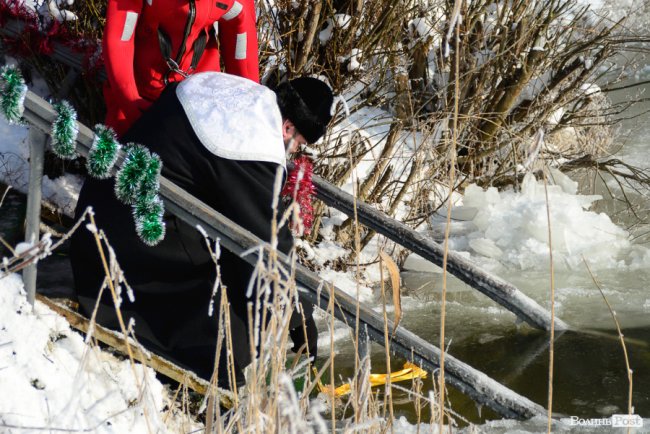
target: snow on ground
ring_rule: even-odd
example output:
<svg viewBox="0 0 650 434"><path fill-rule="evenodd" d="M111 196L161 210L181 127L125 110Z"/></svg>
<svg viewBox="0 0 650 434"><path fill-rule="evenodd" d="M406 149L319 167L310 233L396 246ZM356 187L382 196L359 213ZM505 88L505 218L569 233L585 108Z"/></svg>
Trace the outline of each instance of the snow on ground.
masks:
<svg viewBox="0 0 650 434"><path fill-rule="evenodd" d="M33 308L26 300L21 277L14 273L0 279L0 391L0 432L31 432L43 430L87 431L98 433L158 433L188 431L192 427L181 418L174 415L165 421L170 398L152 370L139 364L132 367L128 360L119 360L111 354L85 344L81 335L71 329L65 318L53 312L39 302Z"/></svg>

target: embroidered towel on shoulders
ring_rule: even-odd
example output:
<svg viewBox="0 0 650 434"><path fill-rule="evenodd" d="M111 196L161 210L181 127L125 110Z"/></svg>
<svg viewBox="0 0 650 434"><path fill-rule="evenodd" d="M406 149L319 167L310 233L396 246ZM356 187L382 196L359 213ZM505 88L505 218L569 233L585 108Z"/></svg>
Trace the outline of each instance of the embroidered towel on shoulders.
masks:
<svg viewBox="0 0 650 434"><path fill-rule="evenodd" d="M191 76L179 84L176 90L177 96L198 138L207 149L214 154L227 159L251 161L261 161L277 163L286 169L286 156L282 134L282 118L276 100L276 94L266 87L247 79L221 72L203 72Z"/></svg>

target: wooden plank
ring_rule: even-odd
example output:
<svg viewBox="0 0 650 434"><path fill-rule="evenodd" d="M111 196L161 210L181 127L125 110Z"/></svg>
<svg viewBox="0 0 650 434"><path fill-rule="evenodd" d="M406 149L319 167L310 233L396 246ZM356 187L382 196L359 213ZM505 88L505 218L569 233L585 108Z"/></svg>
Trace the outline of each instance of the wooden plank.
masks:
<svg viewBox="0 0 650 434"><path fill-rule="evenodd" d="M211 386L209 382L197 376L192 372L188 371L153 353L147 351L143 351L139 345L130 339L130 345L132 349L137 349L133 353L134 358L141 363L152 368L158 372L182 384L186 384L190 388L198 393L205 394ZM58 314L64 317L73 328L87 334L90 327L90 321L80 314L40 294L36 294L36 299ZM93 325L93 337L99 341L117 350L123 354L128 354L126 346L126 339L123 334L118 332L107 329L97 324Z"/></svg>

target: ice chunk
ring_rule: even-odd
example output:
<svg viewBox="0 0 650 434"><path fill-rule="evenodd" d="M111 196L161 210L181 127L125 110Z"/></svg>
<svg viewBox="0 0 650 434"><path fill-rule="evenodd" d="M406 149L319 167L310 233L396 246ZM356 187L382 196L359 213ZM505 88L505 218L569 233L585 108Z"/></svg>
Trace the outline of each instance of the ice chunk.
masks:
<svg viewBox="0 0 650 434"><path fill-rule="evenodd" d="M469 245L473 251L483 256L499 259L503 255L503 251L495 244L495 242L487 238L478 238L469 241Z"/></svg>
<svg viewBox="0 0 650 434"><path fill-rule="evenodd" d="M589 211L591 204L600 197L577 194L577 183L554 169L547 185L530 173L525 176L521 184L521 191L507 190L499 192L494 188L484 189L472 184L465 189L464 206L478 209L473 221L476 230L455 235L450 241L450 246L469 249L473 255L499 260L504 265L522 269L546 269L549 264L550 249L549 244L549 228L547 211L550 215L552 245L554 262L559 269L574 269L582 266L583 258L594 268L616 268L622 265L621 255L628 254L623 258L633 266L639 267L650 262L650 254L645 247L630 248L629 234L623 229L615 225L606 214Z"/></svg>
<svg viewBox="0 0 650 434"><path fill-rule="evenodd" d="M564 192L569 194L576 195L578 187L578 183L570 178L559 170L554 168L550 168L551 178L555 185L560 186Z"/></svg>
<svg viewBox="0 0 650 434"><path fill-rule="evenodd" d="M595 84L591 83L585 83L580 86L580 90L584 92L584 96L590 96L595 95L601 92L601 90L599 86Z"/></svg>
<svg viewBox="0 0 650 434"><path fill-rule="evenodd" d="M422 272L439 273L443 272L441 268L417 254L413 253L408 256L403 265L403 270Z"/></svg>
<svg viewBox="0 0 650 434"><path fill-rule="evenodd" d="M454 206L451 210L451 220L469 221L473 220L479 210L475 207L469 206ZM448 209L445 205L438 210L437 215L446 219L448 213Z"/></svg>

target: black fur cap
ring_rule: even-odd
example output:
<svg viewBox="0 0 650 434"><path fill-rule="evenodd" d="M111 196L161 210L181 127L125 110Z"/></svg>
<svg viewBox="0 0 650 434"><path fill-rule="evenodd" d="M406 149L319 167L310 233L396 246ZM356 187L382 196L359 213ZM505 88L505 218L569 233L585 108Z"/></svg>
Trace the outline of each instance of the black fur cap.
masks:
<svg viewBox="0 0 650 434"><path fill-rule="evenodd" d="M329 86L322 81L315 78L301 77L296 79L279 84L275 90L278 104L283 117L293 122L300 134L302 134L309 143L314 143L325 134L326 128L332 117L331 112L333 101L333 95Z"/></svg>

